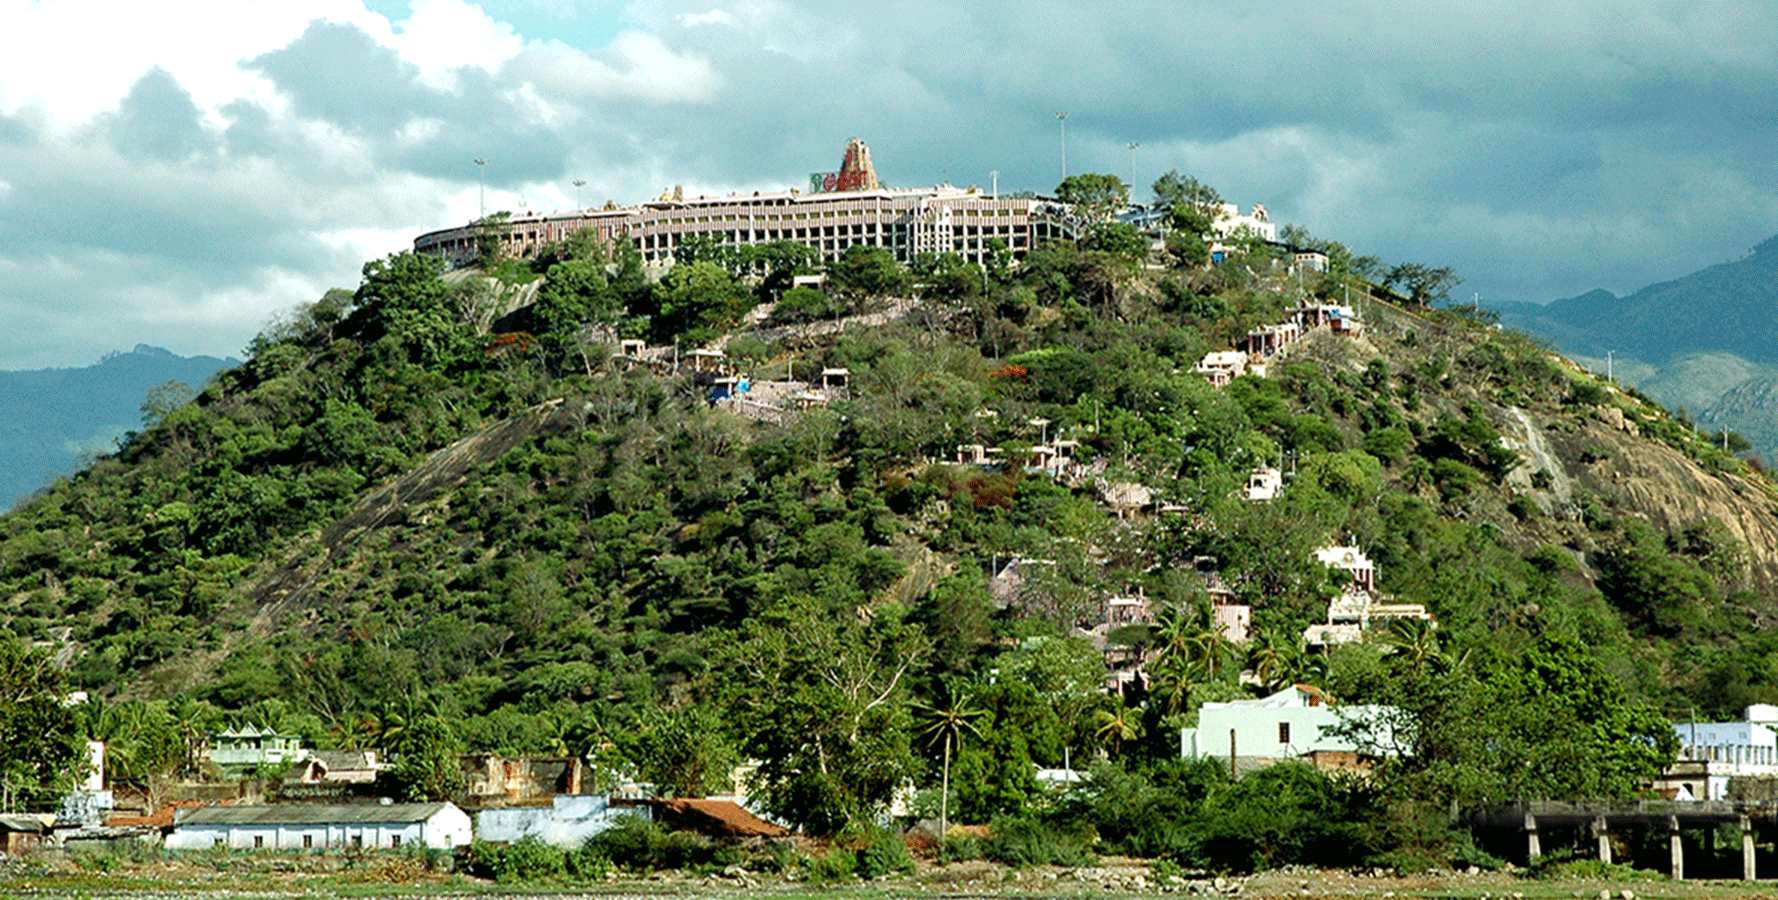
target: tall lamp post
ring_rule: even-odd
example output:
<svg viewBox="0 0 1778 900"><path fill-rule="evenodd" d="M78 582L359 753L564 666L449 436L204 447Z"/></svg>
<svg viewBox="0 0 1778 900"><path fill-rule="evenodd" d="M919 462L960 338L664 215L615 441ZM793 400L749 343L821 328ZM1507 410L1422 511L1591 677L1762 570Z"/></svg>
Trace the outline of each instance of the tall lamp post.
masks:
<svg viewBox="0 0 1778 900"><path fill-rule="evenodd" d="M586 180L577 178L571 182L575 189L575 203L577 211L582 209L581 200L581 189L587 184Z"/></svg>
<svg viewBox="0 0 1778 900"><path fill-rule="evenodd" d="M1130 196L1132 203L1136 186L1136 150L1141 146L1139 142L1129 142L1127 145L1130 155L1130 180L1129 184Z"/></svg>
<svg viewBox="0 0 1778 900"><path fill-rule="evenodd" d="M1067 155L1066 122L1069 116L1068 112L1063 111L1056 114L1060 129L1060 143L1061 153L1060 162L1061 180L1065 181L1067 177Z"/></svg>
<svg viewBox="0 0 1778 900"><path fill-rule="evenodd" d="M488 162L485 158L476 157L473 161L477 167L478 175L478 221L485 219L485 168Z"/></svg>

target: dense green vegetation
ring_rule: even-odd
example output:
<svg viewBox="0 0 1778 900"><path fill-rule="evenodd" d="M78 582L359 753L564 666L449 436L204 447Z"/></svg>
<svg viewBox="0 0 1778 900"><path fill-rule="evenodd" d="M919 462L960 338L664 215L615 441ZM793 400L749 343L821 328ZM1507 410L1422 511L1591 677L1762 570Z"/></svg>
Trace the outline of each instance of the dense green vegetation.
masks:
<svg viewBox="0 0 1778 900"><path fill-rule="evenodd" d="M1511 477L1530 462L1502 444L1503 408L1527 410L1575 433L1604 405L1621 404L1649 435L1722 472L1745 468L1647 407L1609 395L1526 339L1453 311L1394 309L1359 276L1378 264L1323 240L1334 266L1326 276L1290 276L1260 241L1211 270L1190 240L1169 242L1164 271L1144 269L1147 241L1105 224L1079 245L1050 245L982 269L946 256L903 269L886 251L855 249L828 268L825 291L785 289L813 261L800 249L688 246L666 278L651 284L635 255L579 243L506 268L540 282L533 305L510 311L489 280L448 280L439 262L405 253L367 264L358 290L331 294L259 336L247 362L137 436L120 452L0 522L0 617L18 640L72 650L71 684L95 692L81 728L112 740L116 777L141 780L193 768L196 741L223 722L269 723L321 746L383 747L409 796L447 796L459 750L587 755L604 782L635 775L677 794L714 789L741 759L759 763L755 793L776 814L817 834L871 827L905 784L919 813L995 827L973 851L1011 864L1082 859L1092 846L1239 870L1293 862L1450 860L1471 852L1447 810L1527 797L1627 797L1671 754L1668 710L1732 716L1748 700L1778 698L1769 678L1778 643L1749 625L1764 608L1726 531L1706 521L1663 535L1630 510L1582 492L1571 516L1546 514ZM1309 682L1343 701L1395 704L1405 749L1362 783L1285 765L1242 780L1173 758L1199 703ZM694 346L730 330L759 303L783 300L772 318L793 323L870 309L909 290L924 298L919 314L818 340L737 338L730 355L763 371L851 369L850 399L766 426L708 407L698 386L610 359L615 336ZM1313 550L1349 537L1379 562L1385 591L1437 613L1438 628L1400 627L1329 654L1307 652L1299 638L1338 586ZM1366 297L1367 340L1313 339L1262 377L1214 390L1191 367L1305 297ZM1187 515L1118 517L1094 483L947 464L959 443L999 445L1013 458L1046 434L1075 437L1100 481L1140 481ZM1106 695L1101 654L1079 635L1108 595L1140 590L1162 610L1157 624L1120 631L1116 643L1155 650L1150 687ZM511 448L439 490L399 490L427 456L502 421L524 426ZM1234 648L1208 620L1202 558L1256 611L1253 644ZM984 569L1012 555L1049 561L1004 605L995 602ZM1236 493L1253 467L1284 460L1295 475L1279 501L1247 504ZM1172 174L1156 187L1188 228L1215 192ZM1058 796L1034 778L1067 758L1095 767L1086 789ZM487 858L490 869L581 865L515 848ZM833 866L897 867L862 843ZM28 758L0 742L4 772L20 764ZM1077 188L1116 193L1115 178Z"/></svg>

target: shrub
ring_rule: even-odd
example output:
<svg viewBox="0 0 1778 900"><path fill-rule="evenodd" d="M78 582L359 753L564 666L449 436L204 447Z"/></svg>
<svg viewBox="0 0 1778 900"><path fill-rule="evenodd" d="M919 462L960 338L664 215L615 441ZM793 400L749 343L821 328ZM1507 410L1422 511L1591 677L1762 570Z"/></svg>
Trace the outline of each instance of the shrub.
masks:
<svg viewBox="0 0 1778 900"><path fill-rule="evenodd" d="M637 816L629 816L589 840L585 847L620 867L631 870L675 869L708 863L714 855L715 847L709 840L693 833L669 831L657 823Z"/></svg>
<svg viewBox="0 0 1778 900"><path fill-rule="evenodd" d="M857 866L857 853L844 847L834 846L825 853L807 860L805 870L808 880L815 883L832 883L850 880L854 877Z"/></svg>
<svg viewBox="0 0 1778 900"><path fill-rule="evenodd" d="M982 842L973 835L962 834L949 837L939 845L937 857L940 862L949 863L979 860L985 858Z"/></svg>
<svg viewBox="0 0 1778 900"><path fill-rule="evenodd" d="M984 856L990 860L1012 866L1044 865L1075 866L1091 865L1095 859L1090 849L1090 837L1081 830L1062 827L1057 823L1047 823L1030 816L1000 816L993 820L989 836L983 844Z"/></svg>
<svg viewBox="0 0 1778 900"><path fill-rule="evenodd" d="M868 838L867 843L856 852L856 873L861 879L872 880L891 875L912 873L915 868L915 860L906 843L900 836L889 830L878 830Z"/></svg>
<svg viewBox="0 0 1778 900"><path fill-rule="evenodd" d="M470 847L469 864L472 874L502 883L538 881L561 877L566 871L565 852L546 844L534 837L527 837L517 842L503 846L478 841Z"/></svg>

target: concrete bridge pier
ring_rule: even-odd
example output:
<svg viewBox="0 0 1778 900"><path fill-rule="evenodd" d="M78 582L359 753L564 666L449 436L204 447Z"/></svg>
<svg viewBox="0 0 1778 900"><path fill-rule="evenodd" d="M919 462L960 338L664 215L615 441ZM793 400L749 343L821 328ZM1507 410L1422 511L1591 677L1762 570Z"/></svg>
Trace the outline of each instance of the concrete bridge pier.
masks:
<svg viewBox="0 0 1778 900"><path fill-rule="evenodd" d="M1756 880L1755 836L1750 818L1743 814L1739 819L1739 824L1741 840L1743 879L1749 881Z"/></svg>
<svg viewBox="0 0 1778 900"><path fill-rule="evenodd" d="M1535 863L1542 856L1540 838L1535 815L1527 813L1524 817L1524 829L1526 833L1527 845L1527 855L1528 865Z"/></svg>
<svg viewBox="0 0 1778 900"><path fill-rule="evenodd" d="M1675 881L1680 881L1684 879L1684 870L1683 847L1681 832L1677 816L1668 816L1667 821L1670 850L1670 876Z"/></svg>
<svg viewBox="0 0 1778 900"><path fill-rule="evenodd" d="M1592 819L1592 829L1596 837L1598 850L1598 857L1599 861L1608 865L1612 863L1612 853L1607 818L1601 814Z"/></svg>

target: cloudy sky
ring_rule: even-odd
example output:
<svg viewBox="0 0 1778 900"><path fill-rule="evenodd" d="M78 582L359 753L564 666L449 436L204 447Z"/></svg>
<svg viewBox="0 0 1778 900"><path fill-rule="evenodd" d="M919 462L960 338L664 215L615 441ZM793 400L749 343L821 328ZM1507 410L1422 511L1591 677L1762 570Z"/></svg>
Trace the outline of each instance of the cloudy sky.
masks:
<svg viewBox="0 0 1778 900"><path fill-rule="evenodd" d="M871 3L734 0L634 3L563 0L319 0L278 3L0 0L0 358L0 368L79 364L142 341L189 353L235 354L270 315L334 286L353 286L362 260L403 248L419 230L467 220L478 210L475 156L485 157L489 209L570 207L580 178L585 202L639 200L677 182L696 192L785 187L836 165L845 138L864 136L885 179L895 184L984 183L997 168L1002 188L1053 188L1058 168L1057 110L1069 110L1069 168L1129 173L1132 141L1139 184L1172 167L1198 175L1234 199L1381 257L1451 263L1486 298L1544 300L1600 286L1622 291L1734 257L1778 230L1778 3L1608 3L1422 3L1408 16L1396 2L1224 4L921 0Z"/></svg>

